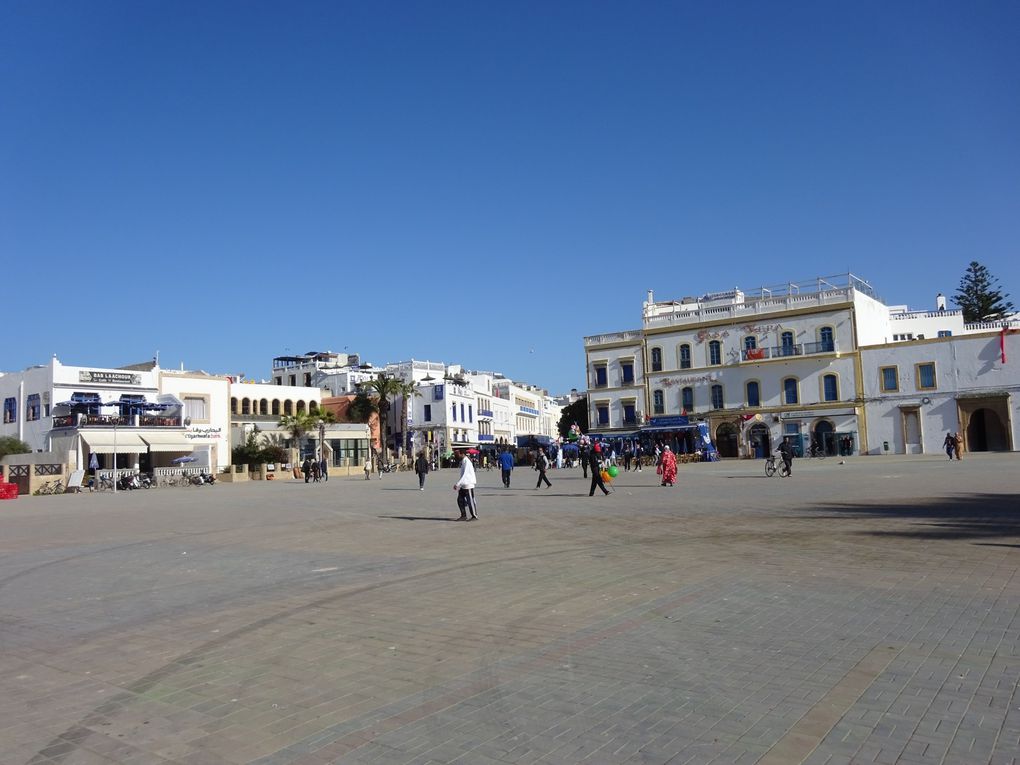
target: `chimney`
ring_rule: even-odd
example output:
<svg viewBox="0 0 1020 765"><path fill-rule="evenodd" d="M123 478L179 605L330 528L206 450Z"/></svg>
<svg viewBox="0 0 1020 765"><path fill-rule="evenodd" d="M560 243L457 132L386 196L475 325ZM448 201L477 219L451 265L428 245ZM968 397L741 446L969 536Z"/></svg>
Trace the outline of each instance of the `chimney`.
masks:
<svg viewBox="0 0 1020 765"><path fill-rule="evenodd" d="M655 302L654 301L653 290L649 289L647 292L647 304L651 304Z"/></svg>
<svg viewBox="0 0 1020 765"><path fill-rule="evenodd" d="M936 295L936 307L939 312L944 312L946 309L946 298L941 292Z"/></svg>

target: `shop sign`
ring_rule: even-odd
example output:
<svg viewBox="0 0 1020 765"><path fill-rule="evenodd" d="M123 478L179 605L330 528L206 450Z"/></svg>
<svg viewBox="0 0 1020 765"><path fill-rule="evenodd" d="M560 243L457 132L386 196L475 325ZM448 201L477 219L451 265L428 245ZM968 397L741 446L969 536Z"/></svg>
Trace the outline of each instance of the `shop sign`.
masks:
<svg viewBox="0 0 1020 765"><path fill-rule="evenodd" d="M853 416L857 413L853 410L806 410L808 411L784 412L780 414L780 419L802 419L823 417Z"/></svg>
<svg viewBox="0 0 1020 765"><path fill-rule="evenodd" d="M137 385L141 384L141 374L115 372L95 370L79 370L79 382L83 383L102 384Z"/></svg>
<svg viewBox="0 0 1020 765"><path fill-rule="evenodd" d="M186 439L197 439L201 438L216 439L220 439L222 436L222 428L218 427L202 427L200 428L192 428L184 433Z"/></svg>

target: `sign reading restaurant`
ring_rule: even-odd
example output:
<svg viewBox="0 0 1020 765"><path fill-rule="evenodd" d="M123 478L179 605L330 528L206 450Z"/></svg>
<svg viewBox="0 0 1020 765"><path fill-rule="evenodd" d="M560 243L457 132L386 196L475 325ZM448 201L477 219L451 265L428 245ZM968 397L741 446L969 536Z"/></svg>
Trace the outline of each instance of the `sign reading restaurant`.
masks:
<svg viewBox="0 0 1020 765"><path fill-rule="evenodd" d="M127 373L93 370L79 370L79 382L96 384L103 383L110 384L133 385L141 385L141 374Z"/></svg>

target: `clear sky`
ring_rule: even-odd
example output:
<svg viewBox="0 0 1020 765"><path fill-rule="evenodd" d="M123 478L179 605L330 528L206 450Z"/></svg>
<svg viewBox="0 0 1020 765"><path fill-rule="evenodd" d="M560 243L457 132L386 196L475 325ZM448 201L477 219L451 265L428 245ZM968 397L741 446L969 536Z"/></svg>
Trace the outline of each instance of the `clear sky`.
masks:
<svg viewBox="0 0 1020 765"><path fill-rule="evenodd" d="M115 367L160 355L162 365L268 378L272 356L314 350L349 350L376 364L418 358L494 370L559 392L584 387L583 335L637 328L648 288L660 299L852 272L870 281L886 302L930 309L937 291L951 296L971 259L983 263L1020 304L1020 2L524 2L216 2L4 0L0 5L0 253L5 321L0 369L15 371L58 355L63 363Z"/></svg>

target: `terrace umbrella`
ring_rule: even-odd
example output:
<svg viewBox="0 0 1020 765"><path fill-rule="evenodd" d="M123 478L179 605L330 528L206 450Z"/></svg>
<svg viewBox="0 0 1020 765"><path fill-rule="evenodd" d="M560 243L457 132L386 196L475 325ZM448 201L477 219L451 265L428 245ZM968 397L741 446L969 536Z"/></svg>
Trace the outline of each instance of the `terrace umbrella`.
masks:
<svg viewBox="0 0 1020 765"><path fill-rule="evenodd" d="M186 463L193 462L197 461L197 458L191 455L181 456L183 457L174 458L172 461L173 464L181 464Z"/></svg>

